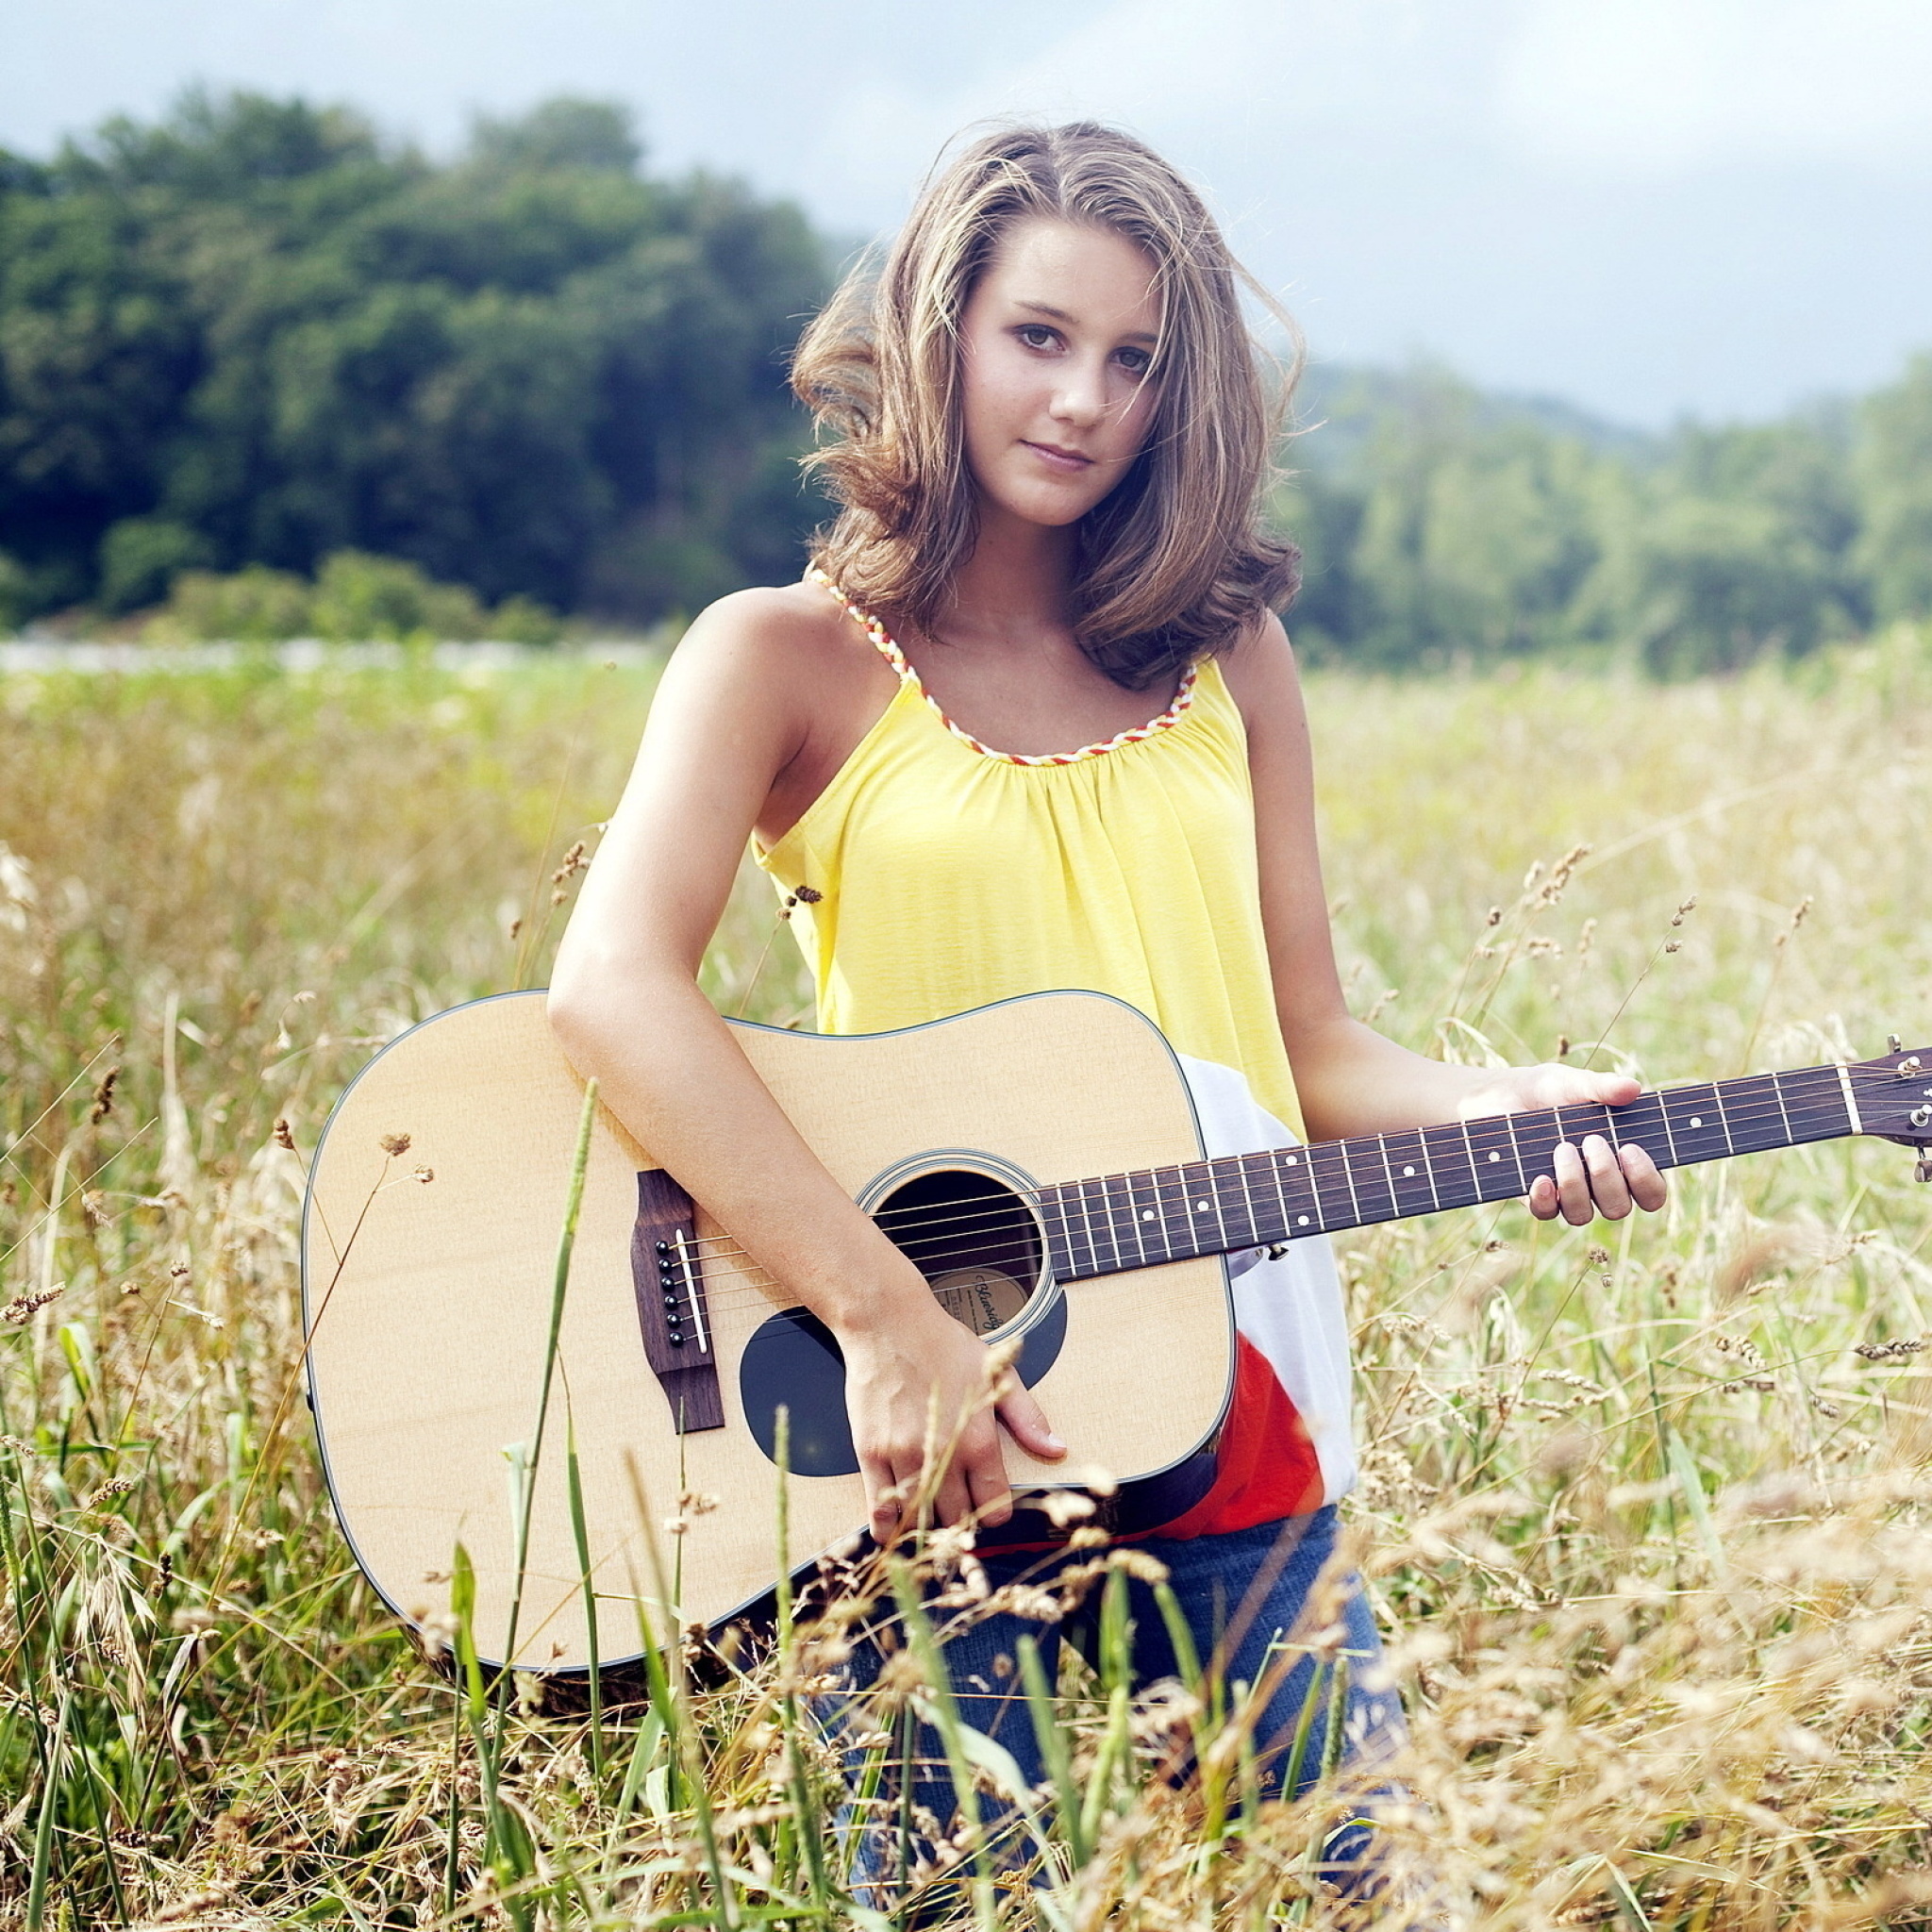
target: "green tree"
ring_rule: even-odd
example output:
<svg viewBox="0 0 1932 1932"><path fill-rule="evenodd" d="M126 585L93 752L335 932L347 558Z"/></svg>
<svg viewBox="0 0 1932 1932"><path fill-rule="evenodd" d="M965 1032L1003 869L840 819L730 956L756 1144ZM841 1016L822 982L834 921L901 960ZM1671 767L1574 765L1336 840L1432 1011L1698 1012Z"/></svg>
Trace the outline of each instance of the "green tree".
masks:
<svg viewBox="0 0 1932 1932"><path fill-rule="evenodd" d="M44 166L0 161L0 522L29 607L92 597L120 608L155 598L185 568L257 564L305 575L342 549L394 556L494 602L517 595L641 620L798 562L800 537L819 511L795 480L804 426L784 388L783 352L827 283L827 253L796 210L715 178L648 179L623 110L597 103L555 101L518 120L478 123L469 155L443 167L385 143L353 113L249 96L192 95L156 127L118 120Z"/></svg>
<svg viewBox="0 0 1932 1932"><path fill-rule="evenodd" d="M1868 397L1860 412L1857 471L1864 525L1857 546L1857 558L1869 582L1874 614L1887 620L1932 614L1932 354L1916 357L1901 381Z"/></svg>

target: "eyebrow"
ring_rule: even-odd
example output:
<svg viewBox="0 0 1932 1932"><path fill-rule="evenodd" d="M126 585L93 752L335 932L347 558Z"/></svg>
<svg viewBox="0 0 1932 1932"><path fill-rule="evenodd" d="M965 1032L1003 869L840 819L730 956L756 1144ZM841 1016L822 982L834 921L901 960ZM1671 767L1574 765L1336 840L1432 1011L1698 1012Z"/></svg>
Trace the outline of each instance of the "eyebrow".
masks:
<svg viewBox="0 0 1932 1932"><path fill-rule="evenodd" d="M1075 318L1066 312L1049 305L1035 301L1021 299L1016 302L1016 306L1070 325L1075 323ZM1138 343L1158 344L1158 338L1150 332L1135 331L1123 336L1122 341Z"/></svg>

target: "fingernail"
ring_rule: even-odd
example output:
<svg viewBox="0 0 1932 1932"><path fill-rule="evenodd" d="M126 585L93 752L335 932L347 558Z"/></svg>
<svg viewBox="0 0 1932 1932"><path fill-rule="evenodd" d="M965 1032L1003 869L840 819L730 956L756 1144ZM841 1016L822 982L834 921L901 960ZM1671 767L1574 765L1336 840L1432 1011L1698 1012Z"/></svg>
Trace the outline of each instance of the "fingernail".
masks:
<svg viewBox="0 0 1932 1932"><path fill-rule="evenodd" d="M1044 1439L1047 1447L1054 1452L1064 1452L1067 1445L1057 1434L1048 1433Z"/></svg>

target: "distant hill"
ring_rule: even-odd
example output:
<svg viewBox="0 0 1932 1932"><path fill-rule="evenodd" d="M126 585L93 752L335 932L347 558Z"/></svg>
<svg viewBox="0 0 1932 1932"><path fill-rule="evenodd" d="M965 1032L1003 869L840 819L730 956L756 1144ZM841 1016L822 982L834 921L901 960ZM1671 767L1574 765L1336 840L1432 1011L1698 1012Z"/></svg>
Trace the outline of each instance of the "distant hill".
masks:
<svg viewBox="0 0 1932 1932"><path fill-rule="evenodd" d="M1300 430L1291 446L1291 463L1338 475L1353 472L1361 458L1376 424L1395 418L1411 422L1454 407L1465 426L1480 430L1518 425L1581 444L1594 453L1639 462L1661 458L1668 439L1602 418L1558 397L1473 389L1441 365L1421 363L1400 370L1311 360L1296 389L1295 418Z"/></svg>

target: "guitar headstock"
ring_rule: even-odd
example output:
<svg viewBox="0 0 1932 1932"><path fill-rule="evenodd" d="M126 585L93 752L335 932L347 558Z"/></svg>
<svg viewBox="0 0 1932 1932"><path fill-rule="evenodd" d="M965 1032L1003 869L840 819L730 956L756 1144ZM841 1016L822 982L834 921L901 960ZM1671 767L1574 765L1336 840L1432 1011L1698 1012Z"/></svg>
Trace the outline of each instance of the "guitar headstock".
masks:
<svg viewBox="0 0 1932 1932"><path fill-rule="evenodd" d="M1924 1150L1932 1148L1932 1048L1902 1049L1895 1035L1885 1057L1853 1064L1847 1068L1863 1133ZM1932 1173L1921 1173L1920 1179L1932 1178Z"/></svg>

